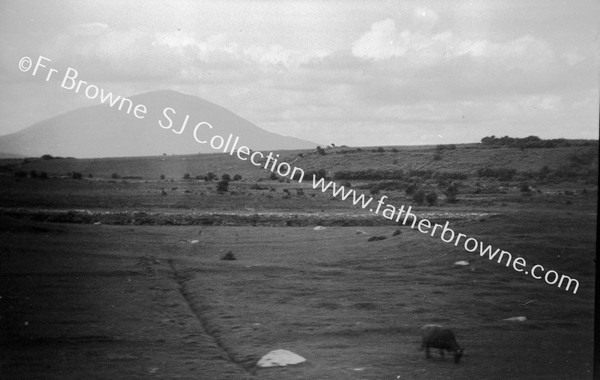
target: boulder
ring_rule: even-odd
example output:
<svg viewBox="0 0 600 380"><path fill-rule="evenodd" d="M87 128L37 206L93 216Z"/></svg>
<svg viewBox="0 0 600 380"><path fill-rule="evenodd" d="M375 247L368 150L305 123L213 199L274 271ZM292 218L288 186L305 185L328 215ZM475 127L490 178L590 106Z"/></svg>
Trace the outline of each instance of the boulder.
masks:
<svg viewBox="0 0 600 380"><path fill-rule="evenodd" d="M306 361L306 359L290 351L281 349L277 349L269 352L260 359L257 364L258 367L272 367L292 365L298 364Z"/></svg>

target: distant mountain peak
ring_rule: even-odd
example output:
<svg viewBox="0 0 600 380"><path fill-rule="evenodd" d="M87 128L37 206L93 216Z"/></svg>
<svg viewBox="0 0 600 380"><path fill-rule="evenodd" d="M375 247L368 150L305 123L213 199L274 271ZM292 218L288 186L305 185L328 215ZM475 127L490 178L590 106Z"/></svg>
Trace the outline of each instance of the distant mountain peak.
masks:
<svg viewBox="0 0 600 380"><path fill-rule="evenodd" d="M0 137L0 152L26 156L40 156L44 154L78 157L117 157L159 155L165 153L170 154L215 153L208 144L200 144L194 138L192 131L196 124L202 122L210 123L213 129L203 131L205 137L212 137L206 134L217 134L226 136L230 133L240 138L240 145L245 145L254 150L302 149L313 148L318 144L304 140L268 132L221 106L195 96L168 89L148 92L126 97L136 104L144 104L148 111L143 119L136 118L105 103L81 108L37 123L19 132ZM165 107L174 109L170 114L172 125L170 129L161 128L159 120L168 125L168 119L162 114ZM181 134L173 133L181 129L187 115L189 119L185 129Z"/></svg>

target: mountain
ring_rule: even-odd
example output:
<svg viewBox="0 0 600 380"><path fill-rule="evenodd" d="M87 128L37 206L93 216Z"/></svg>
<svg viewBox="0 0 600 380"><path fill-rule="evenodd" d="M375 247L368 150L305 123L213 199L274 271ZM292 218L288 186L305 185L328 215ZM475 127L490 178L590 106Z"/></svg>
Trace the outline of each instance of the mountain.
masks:
<svg viewBox="0 0 600 380"><path fill-rule="evenodd" d="M251 149L264 151L314 148L317 144L309 141L268 132L222 107L197 97L183 94L175 91L155 91L129 97L133 104L130 113L126 101L119 110L120 99L111 107L108 101L102 104L81 108L37 123L21 131L0 137L0 151L7 155L37 157L45 154L83 158L145 156L168 154L213 153L218 152L210 147L210 139L216 135L221 136L226 142L230 134L239 138L238 146L245 145ZM136 105L143 105L147 108L147 113L138 112L136 117L133 110ZM194 126L203 122L198 128L196 137L201 141L209 141L203 144L197 142L194 136ZM176 133L181 131L186 115L190 115L185 128L180 134ZM221 143L219 138L215 138L215 144ZM214 127L210 129L206 123Z"/></svg>

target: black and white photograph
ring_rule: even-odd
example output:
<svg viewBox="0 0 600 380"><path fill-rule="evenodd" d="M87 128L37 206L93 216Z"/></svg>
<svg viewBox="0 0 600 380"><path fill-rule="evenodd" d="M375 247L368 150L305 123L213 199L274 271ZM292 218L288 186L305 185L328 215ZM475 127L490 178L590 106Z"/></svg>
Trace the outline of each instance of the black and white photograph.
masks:
<svg viewBox="0 0 600 380"><path fill-rule="evenodd" d="M600 375L595 337L598 203L600 2L589 0L405 0L0 0L0 379L200 379L204 380L593 379Z"/></svg>

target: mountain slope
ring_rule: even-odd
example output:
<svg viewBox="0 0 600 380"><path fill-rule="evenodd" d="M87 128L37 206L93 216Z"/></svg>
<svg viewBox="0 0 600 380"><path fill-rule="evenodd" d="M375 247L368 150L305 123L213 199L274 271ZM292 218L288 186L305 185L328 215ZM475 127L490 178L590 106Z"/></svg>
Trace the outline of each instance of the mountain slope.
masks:
<svg viewBox="0 0 600 380"><path fill-rule="evenodd" d="M217 152L210 147L210 143L201 144L195 140L193 132L196 125L202 122L211 123L213 130L204 123L198 128L197 138L202 141L208 141L217 134L227 140L230 133L240 138L238 146L245 145L254 150L304 149L316 147L315 143L295 138L280 135L266 131L222 107L199 98L172 91L156 91L129 97L134 105L142 104L148 109L143 119L136 118L132 113L126 114L126 105L120 111L117 104L111 108L107 103L82 108L45 120L16 133L0 137L0 152L29 156L39 156L46 154L86 158L93 157L117 157L159 155L164 153L171 154L212 153ZM187 125L181 134L173 133L181 131L186 115L190 115ZM163 114L165 108L172 108L167 112L168 118Z"/></svg>

